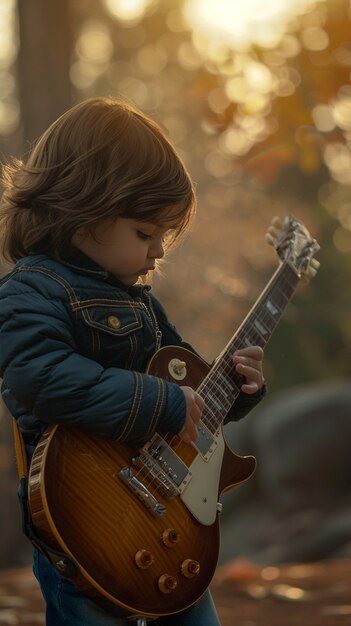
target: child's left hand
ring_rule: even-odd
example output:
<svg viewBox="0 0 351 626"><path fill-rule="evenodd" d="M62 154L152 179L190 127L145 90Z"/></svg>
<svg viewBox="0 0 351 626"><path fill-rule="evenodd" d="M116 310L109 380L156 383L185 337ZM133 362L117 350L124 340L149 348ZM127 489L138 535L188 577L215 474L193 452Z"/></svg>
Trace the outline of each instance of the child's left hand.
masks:
<svg viewBox="0 0 351 626"><path fill-rule="evenodd" d="M255 393L260 390L264 382L262 361L264 353L261 347L257 346L251 346L235 351L233 355L233 361L236 372L245 378L246 382L242 384L241 389L244 393L251 394Z"/></svg>

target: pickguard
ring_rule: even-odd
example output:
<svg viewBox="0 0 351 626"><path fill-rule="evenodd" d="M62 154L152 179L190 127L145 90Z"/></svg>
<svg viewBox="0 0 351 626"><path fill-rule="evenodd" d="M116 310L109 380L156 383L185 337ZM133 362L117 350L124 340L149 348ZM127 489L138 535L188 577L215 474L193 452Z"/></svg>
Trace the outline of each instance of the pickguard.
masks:
<svg viewBox="0 0 351 626"><path fill-rule="evenodd" d="M183 492L179 497L184 503L195 518L203 525L212 525L216 519L220 477L225 445L224 439L221 430L213 437L217 444L213 453L207 461L199 453L189 467L191 478Z"/></svg>

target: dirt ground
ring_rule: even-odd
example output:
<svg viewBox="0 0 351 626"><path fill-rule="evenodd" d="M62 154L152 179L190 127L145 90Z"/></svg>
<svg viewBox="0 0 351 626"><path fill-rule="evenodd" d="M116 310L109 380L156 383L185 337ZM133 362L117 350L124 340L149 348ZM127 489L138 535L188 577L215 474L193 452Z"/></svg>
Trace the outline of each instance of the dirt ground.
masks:
<svg viewBox="0 0 351 626"><path fill-rule="evenodd" d="M351 560L329 562L321 562L313 564L294 564L277 567L260 568L244 562L233 562L219 569L212 585L212 591L223 626L351 626ZM8 625L37 626L45 623L43 604L38 587L29 567L13 570L0 571L0 626Z"/></svg>

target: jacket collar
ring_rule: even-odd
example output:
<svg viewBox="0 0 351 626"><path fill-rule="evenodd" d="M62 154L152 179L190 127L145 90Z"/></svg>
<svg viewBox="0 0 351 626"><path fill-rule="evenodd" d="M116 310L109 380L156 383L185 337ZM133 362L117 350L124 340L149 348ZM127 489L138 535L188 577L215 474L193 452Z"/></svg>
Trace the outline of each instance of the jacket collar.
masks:
<svg viewBox="0 0 351 626"><path fill-rule="evenodd" d="M105 270L89 257L77 248L75 248L67 257L66 261L61 261L62 264L72 269L78 273L97 278L111 284L116 287L133 295L140 295L145 290L150 290L151 286L147 284L146 285L138 284L131 286L126 286L109 272Z"/></svg>
<svg viewBox="0 0 351 626"><path fill-rule="evenodd" d="M103 280L108 280L110 274L81 251L77 249L73 249L67 256L65 260L60 261L62 264L70 268L79 273L90 275Z"/></svg>

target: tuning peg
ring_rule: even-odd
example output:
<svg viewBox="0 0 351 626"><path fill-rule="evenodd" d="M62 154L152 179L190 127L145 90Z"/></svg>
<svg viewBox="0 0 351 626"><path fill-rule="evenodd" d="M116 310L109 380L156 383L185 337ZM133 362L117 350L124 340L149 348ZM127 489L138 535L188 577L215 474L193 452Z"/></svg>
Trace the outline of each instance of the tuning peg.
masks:
<svg viewBox="0 0 351 626"><path fill-rule="evenodd" d="M282 224L282 223L281 219L277 216L275 216L271 221L271 223L265 236L265 239L268 244L274 246L277 240Z"/></svg>
<svg viewBox="0 0 351 626"><path fill-rule="evenodd" d="M265 239L268 244L272 246L274 246L276 241L276 237L273 237L268 231L265 236Z"/></svg>
<svg viewBox="0 0 351 626"><path fill-rule="evenodd" d="M310 262L306 270L302 275L301 278L302 282L308 283L311 279L315 277L320 266L320 262L313 258Z"/></svg>
<svg viewBox="0 0 351 626"><path fill-rule="evenodd" d="M309 268L310 267L311 267L317 271L320 266L320 262L317 259L313 258L312 259L310 262ZM320 249L320 246L318 246L318 249Z"/></svg>
<svg viewBox="0 0 351 626"><path fill-rule="evenodd" d="M309 279L312 279L317 274L318 268L320 264L318 262L318 266L314 266L313 268L312 264L310 264L307 270L306 274Z"/></svg>
<svg viewBox="0 0 351 626"><path fill-rule="evenodd" d="M275 245L279 235L279 231L275 228L272 226L270 226L265 236L265 238L268 244L271 245Z"/></svg>
<svg viewBox="0 0 351 626"><path fill-rule="evenodd" d="M276 228L281 229L282 225L282 221L280 217L279 216L275 216L271 221L271 225L275 227Z"/></svg>
<svg viewBox="0 0 351 626"><path fill-rule="evenodd" d="M318 269L320 265L319 261L316 260L318 259L312 259L307 269L306 274L308 278L314 278L317 273Z"/></svg>

